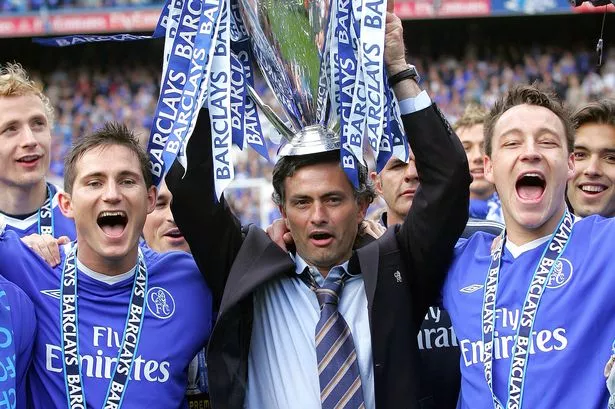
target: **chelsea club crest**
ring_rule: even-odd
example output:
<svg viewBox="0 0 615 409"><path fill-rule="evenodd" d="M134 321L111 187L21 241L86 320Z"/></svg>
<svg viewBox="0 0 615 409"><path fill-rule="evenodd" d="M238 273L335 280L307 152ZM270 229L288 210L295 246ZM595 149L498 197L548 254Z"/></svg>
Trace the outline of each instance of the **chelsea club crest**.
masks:
<svg viewBox="0 0 615 409"><path fill-rule="evenodd" d="M147 306L150 312L156 317L162 319L167 319L171 317L175 310L175 302L170 292L163 288L159 287L151 287L147 293Z"/></svg>
<svg viewBox="0 0 615 409"><path fill-rule="evenodd" d="M550 276L546 287L550 289L556 289L562 287L569 282L573 274L573 267L570 261L564 258L560 258Z"/></svg>

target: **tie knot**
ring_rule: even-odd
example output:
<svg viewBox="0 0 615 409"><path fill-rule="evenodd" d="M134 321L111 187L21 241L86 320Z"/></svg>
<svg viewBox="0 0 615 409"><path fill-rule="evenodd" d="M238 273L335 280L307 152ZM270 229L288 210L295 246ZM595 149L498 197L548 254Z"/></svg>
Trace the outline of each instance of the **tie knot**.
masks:
<svg viewBox="0 0 615 409"><path fill-rule="evenodd" d="M326 280L323 286L315 289L316 295L321 309L327 304L338 306L340 294L344 284L345 276L345 272L341 277L330 281Z"/></svg>

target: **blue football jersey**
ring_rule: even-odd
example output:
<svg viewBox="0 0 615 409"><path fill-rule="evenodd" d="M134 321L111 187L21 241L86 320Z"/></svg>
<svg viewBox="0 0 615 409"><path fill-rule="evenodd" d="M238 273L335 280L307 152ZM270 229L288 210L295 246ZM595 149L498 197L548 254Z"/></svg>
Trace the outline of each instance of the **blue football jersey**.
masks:
<svg viewBox="0 0 615 409"><path fill-rule="evenodd" d="M19 287L0 276L0 310L2 326L0 328L0 408L10 408L23 409L27 408L26 393L26 378L27 370L30 364L36 331L36 318L34 306L29 298Z"/></svg>
<svg viewBox="0 0 615 409"><path fill-rule="evenodd" d="M148 284L145 303L146 308L138 347L122 406L126 408L170 409L188 407L185 399L188 366L196 354L206 344L211 328L211 294L191 255L177 251L161 254L142 248L148 272ZM60 318L60 282L64 261L70 244L62 248L62 264L53 269L22 243L14 232L6 231L0 237L0 273L23 289L34 303L39 323L30 375L30 383L32 408L68 407L63 370ZM111 284L92 277L97 274L78 264L78 280L77 297L80 364L84 390L88 408L101 408L113 373L124 331L135 274Z"/></svg>
<svg viewBox="0 0 615 409"><path fill-rule="evenodd" d="M594 216L575 222L570 240L550 277L538 308L530 340L522 408L592 409L606 407L608 398L603 369L610 356L611 345L615 337L615 268L613 262L613 244L615 240L615 220ZM495 236L480 231L467 240L461 240L456 247L456 256L443 289L443 302L452 319L461 352L460 364L462 373L462 382L458 408L486 409L495 407L484 373L482 332L481 321L486 278L491 262L490 249ZM498 400L506 405L512 352L524 302L532 277L547 243L539 240L515 258L508 248L503 249L495 309L495 327L493 349L493 389Z"/></svg>
<svg viewBox="0 0 615 409"><path fill-rule="evenodd" d="M52 215L51 219L53 228L53 236L57 238L62 236L66 236L72 240L76 240L76 231L74 221L64 216L61 211L58 205L58 196L60 189L52 185L49 185L52 189L53 194L51 202L51 211ZM39 233L39 211L24 219L14 218L0 212L3 217L6 224L6 229L14 231L19 237L23 237Z"/></svg>
<svg viewBox="0 0 615 409"><path fill-rule="evenodd" d="M493 193L488 199L470 199L469 206L469 217L472 218L487 220L504 223L504 220L502 212L501 202L497 193Z"/></svg>

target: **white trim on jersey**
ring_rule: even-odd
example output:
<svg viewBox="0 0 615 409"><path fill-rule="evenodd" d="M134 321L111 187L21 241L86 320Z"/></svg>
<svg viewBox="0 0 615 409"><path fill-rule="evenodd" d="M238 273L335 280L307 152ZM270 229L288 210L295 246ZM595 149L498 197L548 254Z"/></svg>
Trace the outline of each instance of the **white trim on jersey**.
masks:
<svg viewBox="0 0 615 409"><path fill-rule="evenodd" d="M536 248L546 242L550 238L552 234L536 239L523 245L519 246L513 243L507 238L505 245L506 248L511 254L514 258L518 258L523 253ZM572 214L573 220L573 224L582 219Z"/></svg>
<svg viewBox="0 0 615 409"><path fill-rule="evenodd" d="M78 270L91 278L104 283L111 285L122 281L134 275L136 270L137 265L128 271L124 273L113 276L111 276L96 272L89 268L79 261L78 255L76 265Z"/></svg>
<svg viewBox="0 0 615 409"><path fill-rule="evenodd" d="M552 235L550 234L529 242L522 245L517 245L513 243L507 239L505 245L506 249L511 253L514 258L518 258L523 253L534 249L538 247L548 241Z"/></svg>
<svg viewBox="0 0 615 409"><path fill-rule="evenodd" d="M24 219L18 219L13 217L7 216L6 214L2 214L6 221L6 225L10 226L16 229L23 230L27 230L29 227L38 222L38 211Z"/></svg>
<svg viewBox="0 0 615 409"><path fill-rule="evenodd" d="M467 221L466 227L492 227L500 229L504 229L504 224L501 223L497 221L488 220L484 219L476 219L472 218Z"/></svg>
<svg viewBox="0 0 615 409"><path fill-rule="evenodd" d="M20 219L9 216L4 213L0 212L0 215L4 216L6 225L10 226L16 229L24 231L34 224L38 223L38 208L33 214L24 219ZM59 201L58 196L61 191L64 191L60 187L54 184L53 186L56 188L56 192L52 199L51 206L52 210L58 206Z"/></svg>

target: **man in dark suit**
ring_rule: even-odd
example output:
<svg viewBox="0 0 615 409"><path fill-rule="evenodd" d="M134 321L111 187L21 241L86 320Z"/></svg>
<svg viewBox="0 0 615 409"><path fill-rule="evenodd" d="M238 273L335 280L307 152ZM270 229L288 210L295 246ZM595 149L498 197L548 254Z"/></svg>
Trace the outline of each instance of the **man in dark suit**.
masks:
<svg viewBox="0 0 615 409"><path fill-rule="evenodd" d="M257 226L241 227L223 199L217 204L214 189L210 139L197 134L209 134L209 121L203 113L187 149L188 168L183 178L183 169L176 163L167 177L167 183L173 195L173 214L213 292L219 315L208 348L209 389L212 406L216 409L249 407L271 409L332 407L337 402L346 401L354 407L377 408L422 408L417 371L418 351L416 335L427 310L439 293L455 244L467 220L470 178L466 156L458 139L443 116L410 76L394 86L403 114L402 119L413 150L422 183L414 198L414 205L402 224L390 229L379 239L357 249L361 237L359 225L374 194L363 168L358 189L354 189L339 164L339 151L281 158L274 170L274 195L295 241L297 251L286 253ZM385 60L389 76L408 70L404 57L402 27L398 18L389 13L385 43ZM323 329L336 327L341 320L346 327L338 345L323 356L320 349L330 333L321 336ZM352 350L341 362L336 375L327 375L333 363L347 346ZM341 295L332 285L345 282ZM323 317L334 305L334 311L323 324Z"/></svg>
<svg viewBox="0 0 615 409"><path fill-rule="evenodd" d="M426 406L436 409L454 409L457 404L461 381L459 345L448 312L437 305L431 305L428 310L418 334L417 341L421 357L420 376L422 399ZM415 193L420 185L415 160L411 155L407 163L393 156L379 173L371 172L370 176L375 186L376 192L382 197L386 204L385 210L380 217L380 223L385 227L389 228L403 222L406 216L411 208ZM462 238L467 238L477 231L484 231L496 235L500 234L504 226L500 222L470 218L462 234ZM467 160L471 163L470 154Z"/></svg>

